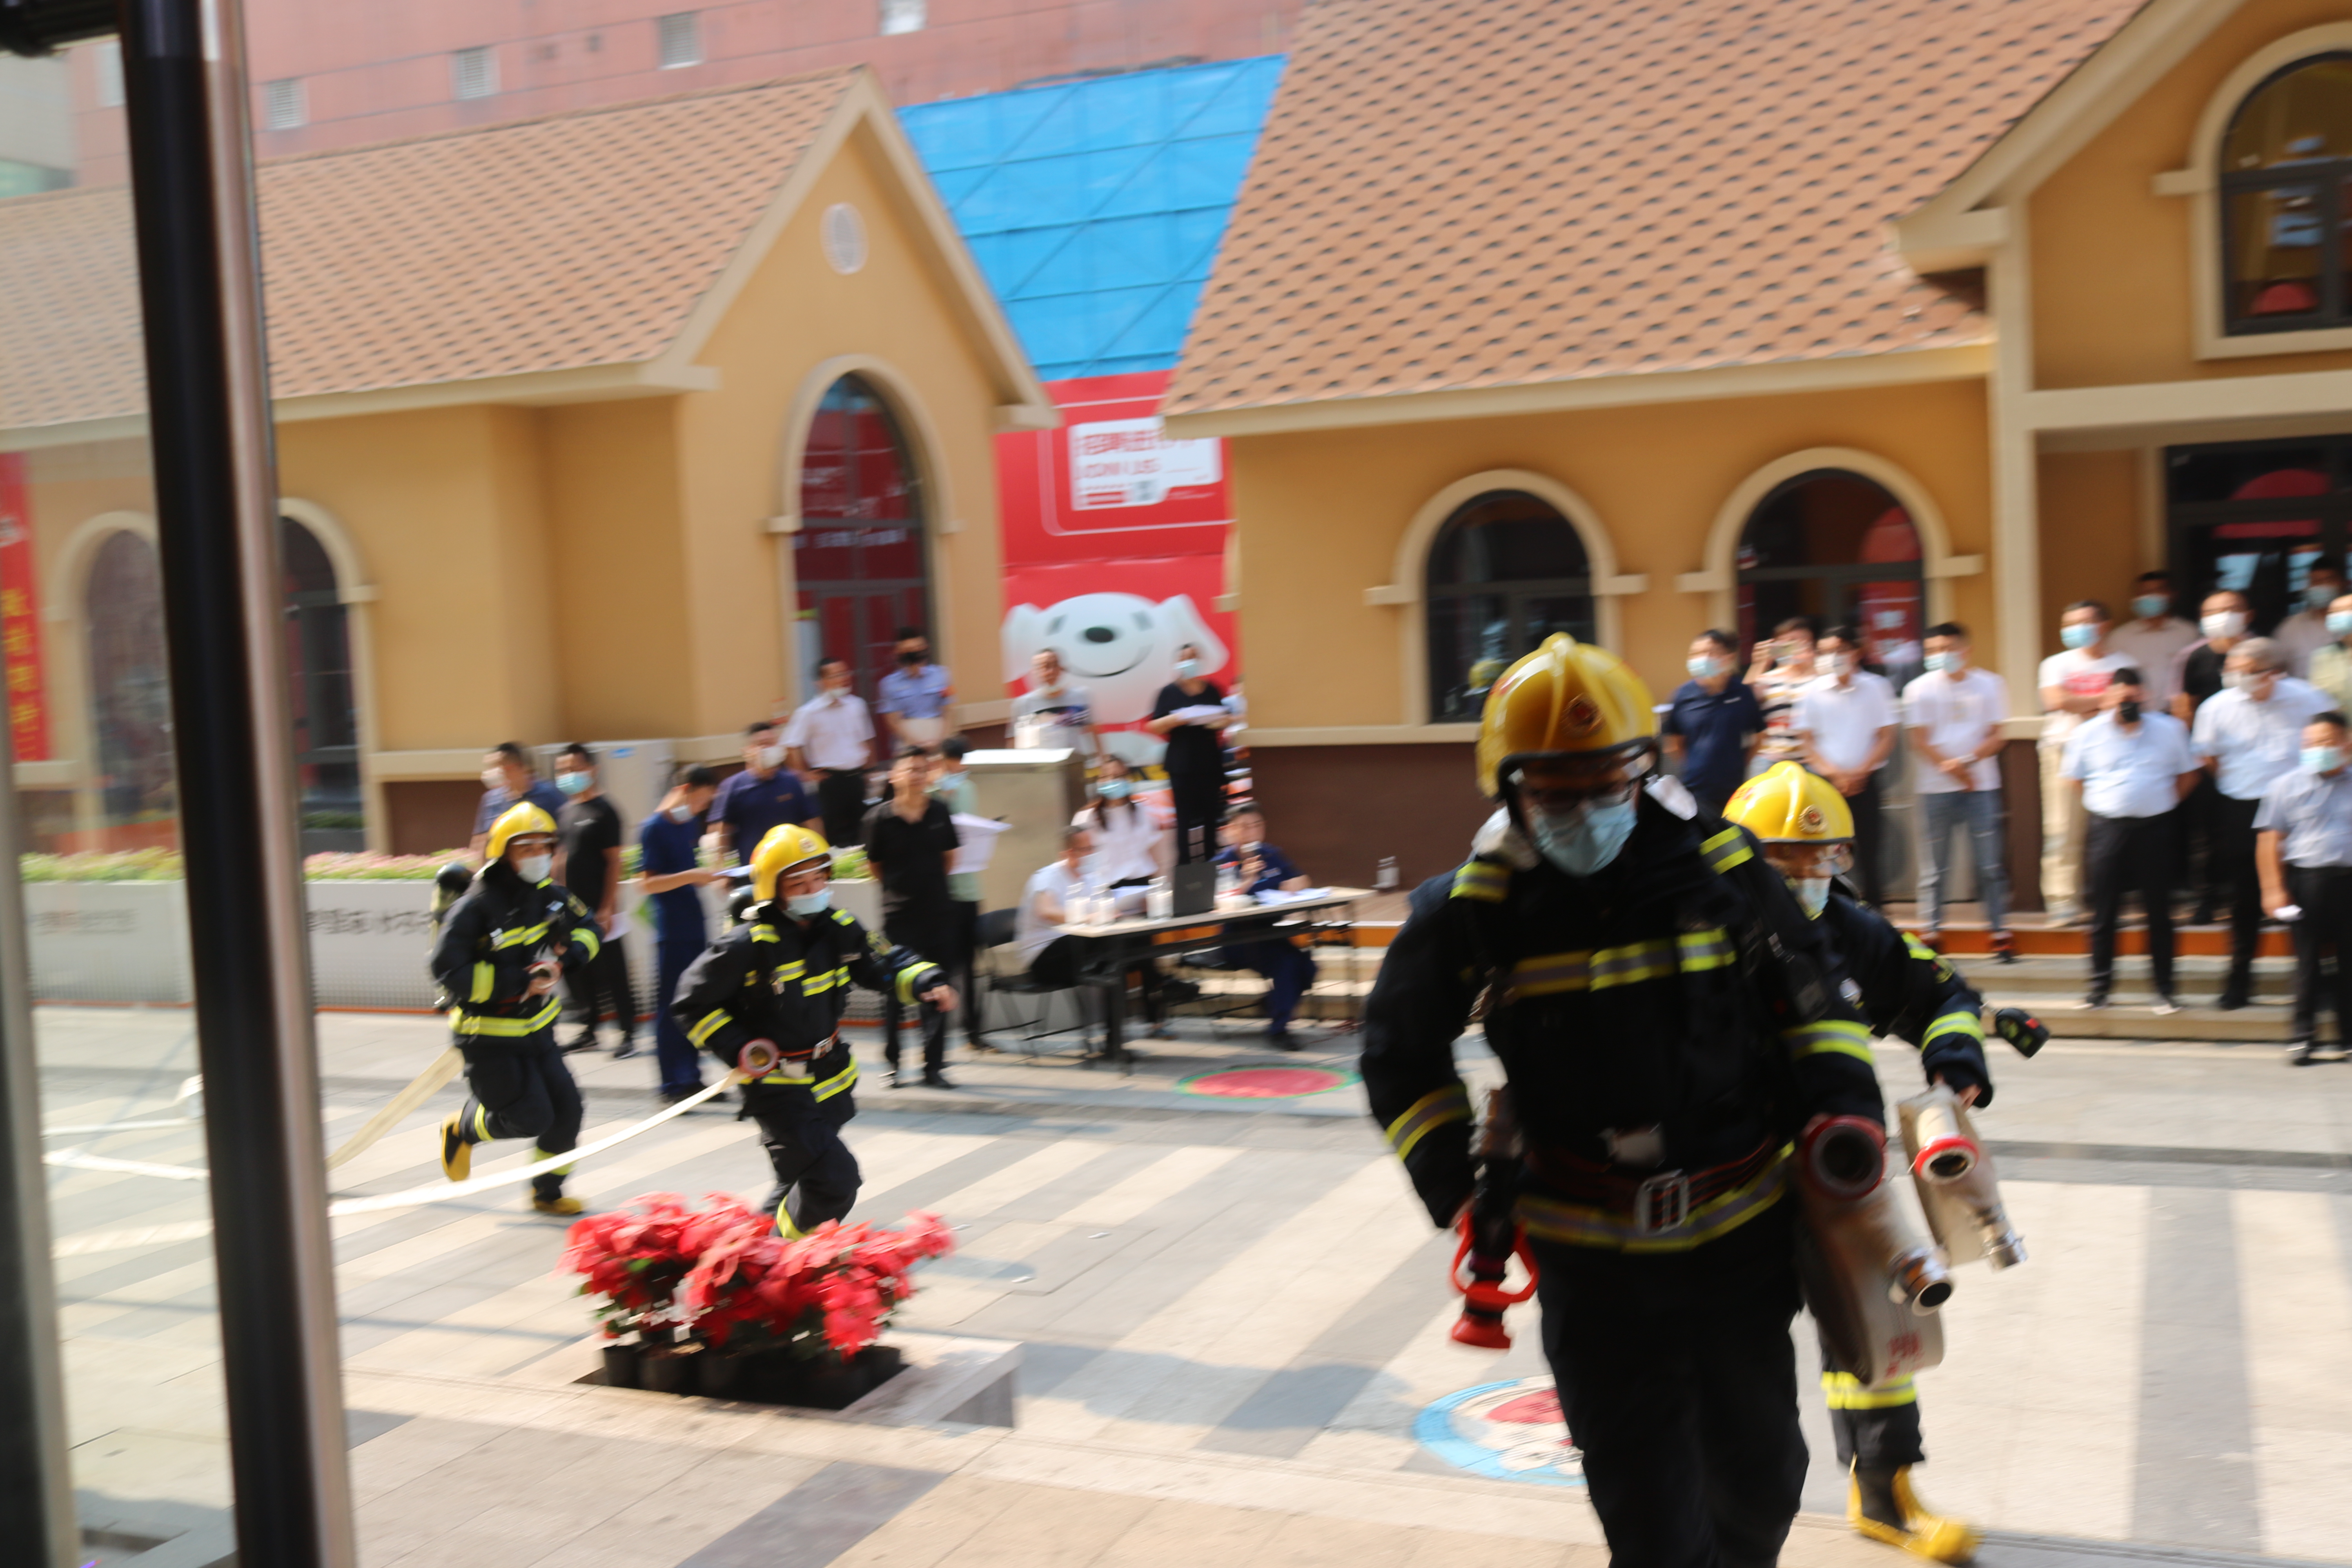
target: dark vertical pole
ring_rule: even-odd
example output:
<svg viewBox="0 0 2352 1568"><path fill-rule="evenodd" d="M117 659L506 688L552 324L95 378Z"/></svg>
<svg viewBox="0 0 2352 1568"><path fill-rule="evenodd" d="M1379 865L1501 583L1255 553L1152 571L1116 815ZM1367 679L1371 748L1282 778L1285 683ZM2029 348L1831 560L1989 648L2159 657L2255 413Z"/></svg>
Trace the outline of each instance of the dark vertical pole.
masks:
<svg viewBox="0 0 2352 1568"><path fill-rule="evenodd" d="M238 0L122 0L122 47L147 358L152 455L209 1161L239 1568L351 1568L352 1546L286 682L275 479L261 323Z"/></svg>

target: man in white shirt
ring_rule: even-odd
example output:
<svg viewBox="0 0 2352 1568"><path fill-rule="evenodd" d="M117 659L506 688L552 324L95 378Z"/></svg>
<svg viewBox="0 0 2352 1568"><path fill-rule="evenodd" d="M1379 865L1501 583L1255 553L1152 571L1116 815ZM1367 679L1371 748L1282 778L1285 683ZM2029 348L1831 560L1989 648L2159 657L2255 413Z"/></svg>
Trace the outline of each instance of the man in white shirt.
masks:
<svg viewBox="0 0 2352 1568"><path fill-rule="evenodd" d="M1792 712L1791 728L1798 735L1806 766L1839 788L1854 817L1853 875L1864 900L1874 906L1882 900L1879 875L1880 803L1878 773L1891 756L1898 727L1898 706L1892 685L1884 678L1860 669L1861 641L1853 628L1841 626L1826 630L1816 645L1816 658L1827 672L1801 689Z"/></svg>
<svg viewBox="0 0 2352 1568"><path fill-rule="evenodd" d="M2211 849L2217 874L2228 877L2231 911L2231 963L2218 1005L2227 1011L2244 1007L2250 1001L2251 972L2263 919L2254 825L2263 796L2298 763L2302 730L2312 718L2334 706L2323 693L2285 672L2286 655L2273 639L2252 637L2231 647L2223 668L2223 689L2198 708L2190 742L2218 787Z"/></svg>
<svg viewBox="0 0 2352 1568"><path fill-rule="evenodd" d="M1020 748L1043 747L1076 749L1091 762L1101 756L1087 688L1067 679L1058 653L1049 648L1039 650L1033 656L1027 690L1013 700L1010 711L1012 744Z"/></svg>
<svg viewBox="0 0 2352 1568"><path fill-rule="evenodd" d="M782 735L789 764L796 773L814 779L826 838L835 847L859 843L866 804L866 778L875 731L867 704L851 690L852 672L846 660L827 657L818 668L819 694L795 710Z"/></svg>
<svg viewBox="0 0 2352 1568"><path fill-rule="evenodd" d="M2142 700L2147 707L2170 711L2175 690L2175 666L2188 649L2201 639L2198 627L2173 613L2174 599L2168 573L2150 570L2136 578L2132 608L2136 618L2114 629L2109 636L2109 650L2124 657L2142 673Z"/></svg>
<svg viewBox="0 0 2352 1568"><path fill-rule="evenodd" d="M2127 668L2115 671L2101 701L2105 711L2077 728L2063 750L2062 773L2087 816L2086 869L2092 909L2088 1006L2105 1006L2112 988L2116 940L2123 893L2137 885L2146 911L2152 976L2161 1013L2175 1013L2173 931L2170 905L2179 804L2200 777L2186 725L2142 702L2139 671Z"/></svg>
<svg viewBox="0 0 2352 1568"><path fill-rule="evenodd" d="M2322 559L2310 566L2301 604L2274 628L2270 638L2278 643L2285 658L2287 672L2297 679L2307 679L2311 654L2336 640L2326 625L2331 602L2345 593L2344 574L2338 567Z"/></svg>
<svg viewBox="0 0 2352 1568"><path fill-rule="evenodd" d="M1074 825L1064 831L1061 856L1028 879L1016 916L1014 947L1034 979L1052 987L1066 988L1078 984L1077 966L1081 943L1062 934L1062 927L1068 922L1068 907L1075 890L1086 884L1085 863L1094 847L1094 836L1087 827Z"/></svg>
<svg viewBox="0 0 2352 1568"><path fill-rule="evenodd" d="M1938 946L1953 830L1965 826L1976 865L1979 897L1985 908L1994 953L2001 963L2016 963L2015 943L2008 924L2006 877L2002 856L2002 799L1999 764L2009 703L2006 683L1998 674L1970 667L1971 645L1964 626L1948 621L1928 628L1924 640L1927 671L1905 688L1903 710L1912 745L1922 763L1916 783L1925 843L1918 879L1919 913L1929 946Z"/></svg>
<svg viewBox="0 0 2352 1568"><path fill-rule="evenodd" d="M2081 921L2081 873L2086 826L2080 793L2063 785L2062 772L2063 747L2085 719L2099 710L2113 673L2130 663L2106 645L2112 619L2104 603L2080 599L2063 611L2060 636L2065 650L2042 660L2037 679L2044 717L2039 750L2043 823L2041 878L2042 898L2053 924L2073 924Z"/></svg>

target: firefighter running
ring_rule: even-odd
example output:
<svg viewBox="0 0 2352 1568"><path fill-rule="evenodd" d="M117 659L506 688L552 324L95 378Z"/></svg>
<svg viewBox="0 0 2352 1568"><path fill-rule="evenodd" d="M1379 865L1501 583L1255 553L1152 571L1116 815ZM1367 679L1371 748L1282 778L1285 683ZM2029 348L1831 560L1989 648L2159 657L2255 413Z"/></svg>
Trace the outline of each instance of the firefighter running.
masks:
<svg viewBox="0 0 2352 1568"><path fill-rule="evenodd" d="M789 823L769 830L751 857L753 904L681 975L671 1011L693 1044L710 1052L744 1079L742 1116L757 1121L777 1180L769 1202L781 1233L794 1237L846 1215L856 1202L861 1173L839 1131L855 1114L856 1059L837 1030L852 984L877 991L895 985L900 1002L952 1010L957 1000L940 968L864 929L851 913L830 907L830 850L823 837Z"/></svg>
<svg viewBox="0 0 2352 1568"><path fill-rule="evenodd" d="M1920 1049L1926 1076L1979 1109L1990 1104L1993 1090L1983 1052L1982 999L1944 958L1834 885L1850 859L1853 821L1844 799L1833 784L1793 763L1782 763L1748 782L1730 798L1726 816L1761 840L1764 853L1829 938L1848 996L1864 1011L1873 1034L1904 1039ZM1979 1544L1976 1531L1963 1521L1937 1515L1918 1501L1911 1469L1925 1460L1916 1386L1908 1375L1873 1389L1849 1373L1831 1370L1825 1343L1822 1378L1841 1463L1850 1473L1848 1518L1860 1533L1941 1563L1966 1563Z"/></svg>
<svg viewBox="0 0 2352 1568"><path fill-rule="evenodd" d="M557 826L543 809L526 802L510 807L494 821L485 845L485 866L446 914L431 956L430 970L441 988L471 1093L461 1110L441 1126L441 1166L452 1182L467 1178L473 1144L505 1138L533 1137L541 1160L576 1148L583 1118L583 1099L554 1038L562 1004L554 993L557 978L593 961L603 942L593 916L581 901L550 879ZM567 1215L581 1213L581 1203L562 1192L568 1166L533 1177L531 1206L541 1213Z"/></svg>
<svg viewBox="0 0 2352 1568"><path fill-rule="evenodd" d="M1538 1266L1544 1346L1615 1563L1656 1568L1773 1563L1795 1515L1805 1469L1790 1328L1799 1303L1789 1186L1791 1141L1814 1119L1845 1114L1885 1124L1864 1026L1833 986L1826 942L1745 831L1705 812L1675 784L1646 784L1658 756L1650 693L1611 653L1555 635L1498 679L1487 697L1477 750L1480 781L1533 853L1484 853L1417 889L1367 1008L1362 1072L1373 1110L1435 1223L1452 1226L1472 1194L1471 1107L1451 1047L1475 1010L1506 1074L1525 1152L1518 1211Z"/></svg>

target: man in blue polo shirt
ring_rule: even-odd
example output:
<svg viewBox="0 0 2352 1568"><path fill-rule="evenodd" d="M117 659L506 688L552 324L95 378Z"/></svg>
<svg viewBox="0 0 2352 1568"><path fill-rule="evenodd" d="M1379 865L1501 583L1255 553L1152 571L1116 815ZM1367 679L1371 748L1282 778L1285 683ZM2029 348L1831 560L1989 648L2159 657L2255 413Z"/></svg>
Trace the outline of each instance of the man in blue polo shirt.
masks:
<svg viewBox="0 0 2352 1568"><path fill-rule="evenodd" d="M1661 730L1672 755L1678 761L1681 781L1708 811L1719 815L1747 775L1748 765L1765 726L1761 707L1750 688L1737 677L1737 643L1728 632L1710 629L1692 642L1686 667L1692 678L1675 690Z"/></svg>
<svg viewBox="0 0 2352 1568"><path fill-rule="evenodd" d="M882 715L890 733L894 756L910 745L931 752L945 736L947 710L954 691L947 668L931 661L928 637L919 627L901 626L897 632L896 669L880 679L876 711Z"/></svg>
<svg viewBox="0 0 2352 1568"><path fill-rule="evenodd" d="M743 770L725 780L709 809L709 823L720 833L722 858L730 852L737 861L748 865L760 842L772 827L786 823L816 828L818 812L802 781L785 766L780 727L774 720L758 721L747 727Z"/></svg>
<svg viewBox="0 0 2352 1568"><path fill-rule="evenodd" d="M485 791L478 801L468 851L477 859L481 858L491 824L511 805L523 801L538 806L551 817L560 816L568 798L552 784L538 777L524 749L517 742L503 742L486 754L481 777Z"/></svg>
<svg viewBox="0 0 2352 1568"><path fill-rule="evenodd" d="M643 893L655 927L657 986L654 1010L660 1095L667 1103L686 1098L701 1089L698 1052L672 1016L671 1007L679 977L705 952L709 938L698 888L718 879L719 872L701 867L698 851L706 816L718 787L711 770L698 765L684 768L656 810L637 826Z"/></svg>

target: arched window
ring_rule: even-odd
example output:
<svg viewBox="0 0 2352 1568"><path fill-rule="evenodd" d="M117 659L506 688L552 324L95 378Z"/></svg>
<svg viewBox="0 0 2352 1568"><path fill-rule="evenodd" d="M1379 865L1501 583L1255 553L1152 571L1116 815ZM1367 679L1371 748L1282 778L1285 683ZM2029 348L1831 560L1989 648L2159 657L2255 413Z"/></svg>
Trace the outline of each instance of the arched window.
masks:
<svg viewBox="0 0 2352 1568"><path fill-rule="evenodd" d="M919 482L895 416L869 384L853 374L834 383L819 405L805 444L800 478L800 528L793 542L798 603L798 648L803 677L813 689L819 657L839 656L852 661L859 694L872 700L881 677L891 668L896 629L901 626L929 627L928 571Z"/></svg>
<svg viewBox="0 0 2352 1568"><path fill-rule="evenodd" d="M1776 487L1755 510L1743 531L1737 556L1739 633L1744 647L1769 635L1775 625L1791 616L1808 616L1821 627L1853 623L1864 637L1865 662L1881 667L1898 687L1921 667L1922 603L1921 545L1916 529L1904 507L1881 485L1853 472L1824 468L1801 474Z"/></svg>
<svg viewBox="0 0 2352 1568"><path fill-rule="evenodd" d="M121 848L172 845L176 842L174 773L159 562L153 544L138 533L123 529L108 535L96 551L85 593L89 682L102 837L97 847Z"/></svg>
<svg viewBox="0 0 2352 1568"><path fill-rule="evenodd" d="M2346 187L2352 179L2352 55L2330 54L2298 62L2272 77L2247 98L2231 122L2220 157L2226 330L2233 335L2352 323L2352 289L2347 289L2345 225L2352 212Z"/></svg>
<svg viewBox="0 0 2352 1568"><path fill-rule="evenodd" d="M347 619L331 560L310 529L289 518L281 518L281 558L294 749L301 801L304 853L365 848L363 807L358 763L358 731Z"/></svg>
<svg viewBox="0 0 2352 1568"><path fill-rule="evenodd" d="M1432 722L1475 722L1490 685L1516 660L1557 631L1588 642L1595 639L1595 617L1588 558L1581 540L1570 521L1549 503L1522 491L1498 490L1478 495L1458 509L1444 524L1429 552L1425 595Z"/></svg>

